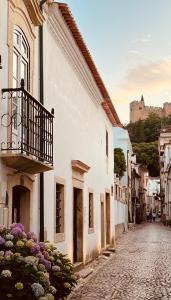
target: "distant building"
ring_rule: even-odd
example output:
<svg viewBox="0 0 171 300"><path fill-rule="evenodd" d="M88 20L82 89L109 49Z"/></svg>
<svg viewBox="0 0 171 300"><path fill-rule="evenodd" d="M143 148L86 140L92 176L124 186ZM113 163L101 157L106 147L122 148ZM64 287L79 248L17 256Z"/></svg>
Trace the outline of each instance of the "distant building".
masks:
<svg viewBox="0 0 171 300"><path fill-rule="evenodd" d="M161 206L160 189L160 178L156 177L158 178L149 178L147 188L147 196L146 211L152 211L161 212Z"/></svg>
<svg viewBox="0 0 171 300"><path fill-rule="evenodd" d="M171 126L167 126L160 134L158 147L159 151L160 163L160 193L161 201L162 207L161 205L162 219L165 223L166 222L171 219Z"/></svg>
<svg viewBox="0 0 171 300"><path fill-rule="evenodd" d="M126 172L125 170L124 175L120 180L120 184L127 189L126 196L126 201L128 205L128 218L129 222L133 222L132 213L131 186L131 164L133 151L132 146L128 132L128 131L122 128L116 127L114 127L113 130L113 147L116 148L121 148L123 151L125 157L126 163Z"/></svg>
<svg viewBox="0 0 171 300"><path fill-rule="evenodd" d="M150 113L155 113L160 117L169 117L167 116L171 115L171 102L166 102L163 104L163 108L161 107L150 106L146 106L145 103L143 96L142 96L140 101L132 101L130 104L130 122L134 123L135 122L139 120L143 120L147 119Z"/></svg>

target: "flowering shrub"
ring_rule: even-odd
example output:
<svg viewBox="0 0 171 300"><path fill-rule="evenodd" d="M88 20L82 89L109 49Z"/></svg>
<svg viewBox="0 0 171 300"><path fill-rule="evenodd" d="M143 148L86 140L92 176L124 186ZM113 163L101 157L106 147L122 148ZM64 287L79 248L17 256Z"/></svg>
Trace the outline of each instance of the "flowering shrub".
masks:
<svg viewBox="0 0 171 300"><path fill-rule="evenodd" d="M22 224L12 224L9 230L0 224L0 299L5 300L10 299L15 300L19 299L24 300L49 300L64 299L69 294L76 283L76 279L73 272L73 268L70 260L66 258L66 256L60 253L52 244L48 243L38 242L34 233L30 232L27 235L24 231L24 228Z"/></svg>

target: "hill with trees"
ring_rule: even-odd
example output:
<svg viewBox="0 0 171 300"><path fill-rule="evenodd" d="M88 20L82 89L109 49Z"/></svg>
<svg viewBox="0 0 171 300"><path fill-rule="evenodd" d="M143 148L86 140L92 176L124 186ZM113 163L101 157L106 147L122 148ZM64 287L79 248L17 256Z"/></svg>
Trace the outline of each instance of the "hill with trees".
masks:
<svg viewBox="0 0 171 300"><path fill-rule="evenodd" d="M128 130L131 141L133 146L133 150L134 152L137 156L137 163L147 166L150 176L154 177L159 176L159 165L158 142L158 138L160 134L161 129L167 126L167 125L171 125L171 116L170 116L166 118L160 118L157 114L153 113L152 112L146 120L140 120L134 123L129 123L125 128Z"/></svg>

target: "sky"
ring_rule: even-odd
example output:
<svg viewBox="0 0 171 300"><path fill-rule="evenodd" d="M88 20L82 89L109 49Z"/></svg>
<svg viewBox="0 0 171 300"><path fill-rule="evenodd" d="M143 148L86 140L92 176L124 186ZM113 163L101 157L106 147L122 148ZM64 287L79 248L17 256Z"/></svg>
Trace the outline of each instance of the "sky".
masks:
<svg viewBox="0 0 171 300"><path fill-rule="evenodd" d="M140 100L142 94L143 94L146 105L161 106L165 102L171 102L171 0L65 0L60 2L64 2L68 4L75 20L90 52L107 89L108 89L116 110L123 124L129 123L129 103L134 100Z"/></svg>

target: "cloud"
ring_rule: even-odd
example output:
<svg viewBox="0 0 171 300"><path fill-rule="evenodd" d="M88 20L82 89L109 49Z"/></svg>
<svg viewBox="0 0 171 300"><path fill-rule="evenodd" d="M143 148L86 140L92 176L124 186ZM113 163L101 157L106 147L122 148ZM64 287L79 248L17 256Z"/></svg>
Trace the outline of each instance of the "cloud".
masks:
<svg viewBox="0 0 171 300"><path fill-rule="evenodd" d="M137 63L135 64L137 64L139 60L140 61L145 60L145 58L144 54L140 51L132 49L128 52L128 54L126 58L127 62L133 64Z"/></svg>
<svg viewBox="0 0 171 300"><path fill-rule="evenodd" d="M152 35L151 34L147 34L145 35L141 38L139 39L133 40L131 44L133 45L138 44L145 44L151 41L152 37Z"/></svg>
<svg viewBox="0 0 171 300"><path fill-rule="evenodd" d="M134 99L137 94L141 95L142 93L155 94L163 92L164 93L169 90L171 90L171 57L163 59L160 61L142 65L134 67L129 69L123 80L115 90L114 93L116 100L127 99L131 97Z"/></svg>

